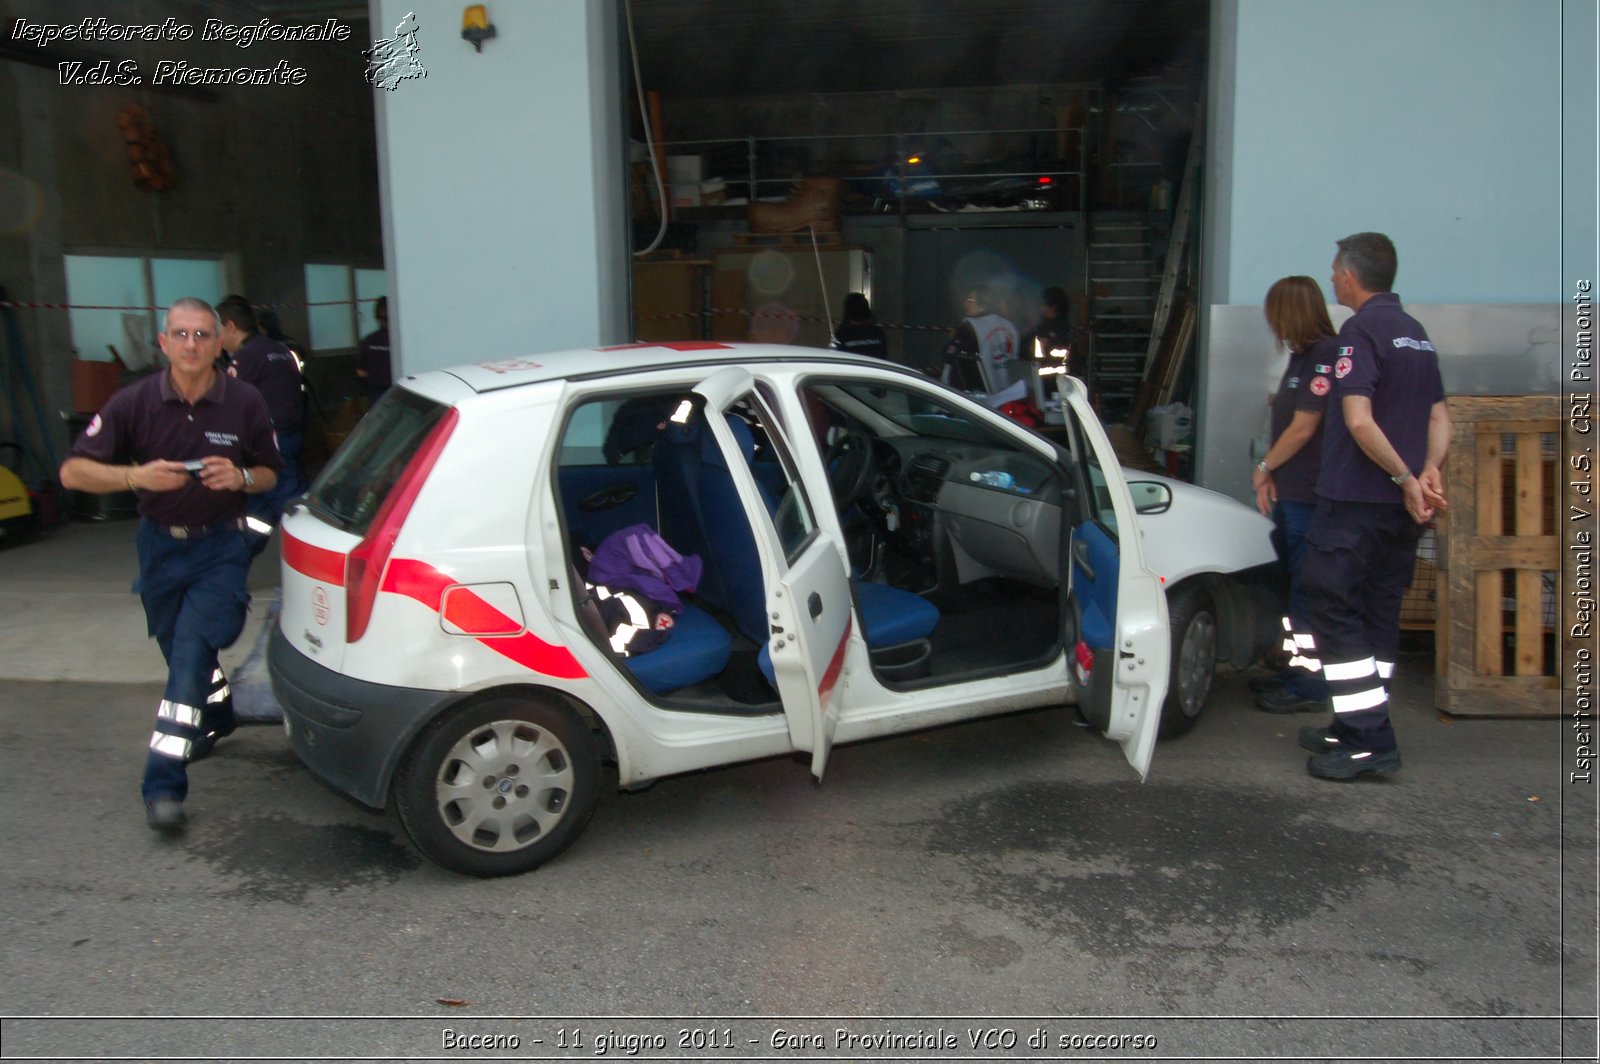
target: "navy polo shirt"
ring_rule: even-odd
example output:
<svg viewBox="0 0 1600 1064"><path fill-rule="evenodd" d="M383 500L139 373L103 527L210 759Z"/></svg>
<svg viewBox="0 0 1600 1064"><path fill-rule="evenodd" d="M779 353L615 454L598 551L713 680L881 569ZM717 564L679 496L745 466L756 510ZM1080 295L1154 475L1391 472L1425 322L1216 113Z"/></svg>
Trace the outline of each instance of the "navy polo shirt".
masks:
<svg viewBox="0 0 1600 1064"><path fill-rule="evenodd" d="M1334 362L1334 389L1325 424L1322 469L1317 485L1318 495L1335 500L1402 504L1402 490L1361 450L1344 421L1341 403L1345 395L1370 397L1375 422L1413 473L1420 471L1425 460L1431 407L1445 397L1436 351L1421 325L1402 309L1399 298L1391 292L1372 295L1339 331Z"/></svg>
<svg viewBox="0 0 1600 1064"><path fill-rule="evenodd" d="M169 370L153 374L115 393L75 442L69 454L108 464L131 462L142 463L158 459L183 461L219 454L239 466L266 466L280 473L283 467L265 401L255 387L218 372L211 388L192 405L173 389ZM137 492L139 515L164 525L199 526L245 515L245 494L237 491L213 491L194 478L175 492Z"/></svg>
<svg viewBox="0 0 1600 1064"><path fill-rule="evenodd" d="M1271 439L1275 443L1288 427L1297 411L1303 410L1325 415L1333 385L1335 337L1327 336L1292 353L1271 407ZM1315 433L1296 454L1272 471L1278 499L1314 505L1323 444L1323 426L1319 425Z"/></svg>
<svg viewBox="0 0 1600 1064"><path fill-rule="evenodd" d="M302 428L304 422L300 371L292 353L282 344L260 334L249 337L233 354L230 374L253 385L265 399L274 426L281 432L294 432Z"/></svg>

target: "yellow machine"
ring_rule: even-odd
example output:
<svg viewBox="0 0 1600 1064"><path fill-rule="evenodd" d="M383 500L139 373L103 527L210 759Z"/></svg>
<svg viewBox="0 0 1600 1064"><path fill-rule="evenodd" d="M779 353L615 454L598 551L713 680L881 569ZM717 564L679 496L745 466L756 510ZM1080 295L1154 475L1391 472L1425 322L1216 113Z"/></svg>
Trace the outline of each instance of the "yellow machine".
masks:
<svg viewBox="0 0 1600 1064"><path fill-rule="evenodd" d="M35 514L28 491L19 476L10 468L0 464L0 545L32 532L35 525Z"/></svg>

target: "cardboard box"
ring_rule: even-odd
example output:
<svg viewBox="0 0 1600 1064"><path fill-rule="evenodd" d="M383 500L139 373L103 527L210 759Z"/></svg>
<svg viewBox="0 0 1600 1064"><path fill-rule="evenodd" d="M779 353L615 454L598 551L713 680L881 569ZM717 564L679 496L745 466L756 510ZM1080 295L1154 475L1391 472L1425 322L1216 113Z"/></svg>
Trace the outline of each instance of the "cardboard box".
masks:
<svg viewBox="0 0 1600 1064"><path fill-rule="evenodd" d="M691 184L698 186L704 179L704 158L698 155L669 155L666 159L666 180L670 185Z"/></svg>

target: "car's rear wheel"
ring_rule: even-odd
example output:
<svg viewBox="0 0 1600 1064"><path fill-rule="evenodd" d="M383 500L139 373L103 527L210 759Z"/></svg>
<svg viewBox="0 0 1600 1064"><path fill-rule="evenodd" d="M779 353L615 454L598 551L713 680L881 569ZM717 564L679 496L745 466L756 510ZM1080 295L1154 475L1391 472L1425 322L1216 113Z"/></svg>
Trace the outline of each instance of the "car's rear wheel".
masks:
<svg viewBox="0 0 1600 1064"><path fill-rule="evenodd" d="M446 715L418 738L396 777L396 802L404 828L418 849L437 863L456 872L486 877L516 874L531 870L564 850L586 826L598 799L600 764L598 747L591 732L577 714L556 702L534 698L496 698L469 705Z"/></svg>
<svg viewBox="0 0 1600 1064"><path fill-rule="evenodd" d="M1171 631L1171 648L1168 692L1162 710L1159 731L1160 738L1170 738L1183 734L1192 728L1203 710L1214 681L1218 641L1218 619L1211 596L1202 586L1179 588L1168 596L1168 603Z"/></svg>

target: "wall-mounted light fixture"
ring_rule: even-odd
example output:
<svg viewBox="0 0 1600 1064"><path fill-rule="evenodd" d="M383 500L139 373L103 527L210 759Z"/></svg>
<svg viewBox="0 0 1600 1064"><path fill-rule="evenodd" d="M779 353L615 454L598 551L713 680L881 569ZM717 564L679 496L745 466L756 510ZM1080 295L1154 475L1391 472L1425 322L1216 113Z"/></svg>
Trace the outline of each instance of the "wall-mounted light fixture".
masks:
<svg viewBox="0 0 1600 1064"><path fill-rule="evenodd" d="M489 22L486 5L478 4L465 7L463 17L462 38L471 42L476 50L481 53L483 40L497 37L495 26Z"/></svg>

